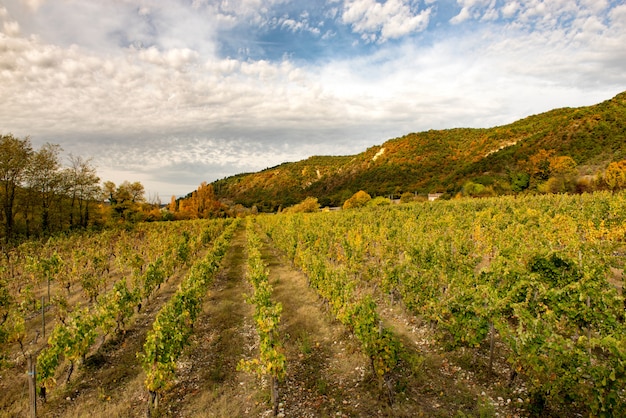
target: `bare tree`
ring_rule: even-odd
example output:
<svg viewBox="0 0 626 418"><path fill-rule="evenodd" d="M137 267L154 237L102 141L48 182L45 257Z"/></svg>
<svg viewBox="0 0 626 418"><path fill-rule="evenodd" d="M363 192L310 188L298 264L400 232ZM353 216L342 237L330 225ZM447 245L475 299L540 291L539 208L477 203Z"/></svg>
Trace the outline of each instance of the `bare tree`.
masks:
<svg viewBox="0 0 626 418"><path fill-rule="evenodd" d="M89 211L90 203L98 199L102 191L99 185L100 179L97 175L95 167L91 163L91 159L85 159L79 156L75 156L69 155L70 166L65 170L66 192L70 201L70 212L69 217L71 226L79 225L83 227L88 226L90 213ZM78 211L78 220L74 219L76 208Z"/></svg>

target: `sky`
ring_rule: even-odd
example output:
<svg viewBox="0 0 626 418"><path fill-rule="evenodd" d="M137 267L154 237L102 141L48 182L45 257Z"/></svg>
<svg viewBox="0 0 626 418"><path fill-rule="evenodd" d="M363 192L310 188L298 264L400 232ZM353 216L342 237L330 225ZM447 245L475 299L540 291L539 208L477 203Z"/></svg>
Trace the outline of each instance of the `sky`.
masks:
<svg viewBox="0 0 626 418"><path fill-rule="evenodd" d="M411 132L460 127L493 127L555 108L592 105L611 98L626 89L626 0L106 0L0 0L0 133L29 138L36 149L47 142L62 146L64 162L69 154L91 159L102 181L141 181L149 198L168 202L172 195L182 196L196 189L200 183L318 155L350 155Z"/></svg>

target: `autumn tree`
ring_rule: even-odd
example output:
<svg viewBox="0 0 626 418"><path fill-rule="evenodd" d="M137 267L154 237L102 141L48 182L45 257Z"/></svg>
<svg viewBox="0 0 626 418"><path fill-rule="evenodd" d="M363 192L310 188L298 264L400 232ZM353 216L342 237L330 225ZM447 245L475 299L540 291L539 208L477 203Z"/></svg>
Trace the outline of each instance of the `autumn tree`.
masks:
<svg viewBox="0 0 626 418"><path fill-rule="evenodd" d="M30 140L28 137L21 139L9 134L0 136L0 202L2 205L2 212L4 227L4 236L6 243L13 238L15 217L14 209L17 190L22 186L26 176L29 163L33 152Z"/></svg>
<svg viewBox="0 0 626 418"><path fill-rule="evenodd" d="M38 150L34 150L28 137L21 139L10 134L0 136L0 202L2 209L0 216L4 238L6 242L13 240L19 233L27 235L43 233L47 234L64 228L74 226L75 206L78 205L79 225L87 226L89 215L89 207L94 205L100 197L99 179L89 160L70 156L71 167L64 168L60 156L62 150L59 145L48 143L41 146Z"/></svg>
<svg viewBox="0 0 626 418"><path fill-rule="evenodd" d="M196 198L197 212L199 217L208 218L214 203L216 201L213 186L203 181L198 188L196 192Z"/></svg>
<svg viewBox="0 0 626 418"><path fill-rule="evenodd" d="M549 159L549 178L543 187L544 191L551 193L556 193L569 192L575 190L575 179L577 175L576 167L576 163L570 156L554 156Z"/></svg>
<svg viewBox="0 0 626 418"><path fill-rule="evenodd" d="M216 198L213 185L202 182L198 188L186 197L179 200L178 203L177 213L178 218L186 219L205 218L220 217L224 215L225 207ZM172 207L172 203L170 203L170 207Z"/></svg>
<svg viewBox="0 0 626 418"><path fill-rule="evenodd" d="M526 167L531 177L540 181L547 181L549 178L551 173L550 170L550 166L551 160L555 154L555 150L550 150L540 149L538 152L530 156L526 164Z"/></svg>
<svg viewBox="0 0 626 418"><path fill-rule="evenodd" d="M125 181L117 187L113 181L106 181L103 185L103 191L105 196L109 201L115 217L128 221L134 221L140 211L140 203L145 202L145 190L143 185L139 182L133 182Z"/></svg>
<svg viewBox="0 0 626 418"><path fill-rule="evenodd" d="M170 203L168 206L168 210L173 213L177 211L178 207L176 196L172 195L171 198Z"/></svg>
<svg viewBox="0 0 626 418"><path fill-rule="evenodd" d="M314 197L307 197L306 199L299 203L285 210L285 212L290 213L311 213L318 212L320 208L320 204L318 203L318 199Z"/></svg>
<svg viewBox="0 0 626 418"><path fill-rule="evenodd" d="M614 191L619 189L626 188L626 160L622 160L622 161L610 163L605 171L604 180L607 185L610 189Z"/></svg>
<svg viewBox="0 0 626 418"><path fill-rule="evenodd" d="M193 192L190 198L186 199L185 207L192 217L205 218L209 218L215 202L215 193L212 185L202 182L196 191Z"/></svg>
<svg viewBox="0 0 626 418"><path fill-rule="evenodd" d="M371 200L371 196L367 192L360 190L347 200L344 202L343 209L357 208L365 206Z"/></svg>
<svg viewBox="0 0 626 418"><path fill-rule="evenodd" d="M129 181L125 181L120 185L119 189L127 192L130 197L130 200L134 203L138 203L145 202L145 188L140 182L136 181L132 183L128 182Z"/></svg>

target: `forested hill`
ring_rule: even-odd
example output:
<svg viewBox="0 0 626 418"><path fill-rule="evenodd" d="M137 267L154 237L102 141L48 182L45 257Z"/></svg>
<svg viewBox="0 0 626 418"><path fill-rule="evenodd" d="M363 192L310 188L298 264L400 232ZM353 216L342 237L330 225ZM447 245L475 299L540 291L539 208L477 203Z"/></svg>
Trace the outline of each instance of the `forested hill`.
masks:
<svg viewBox="0 0 626 418"><path fill-rule="evenodd" d="M464 128L413 133L393 139L353 156L315 156L299 162L287 163L255 173L242 174L226 178L213 183L217 198L250 207L256 205L259 210L270 211L295 204L308 196L317 197L322 206L340 205L355 192L363 190L373 196L399 195L408 192L422 194L441 192L453 195L468 189L470 184L483 193L502 194L548 187L552 191L573 191L577 188L593 187L594 178L612 162L626 159L626 91L607 101L588 107L558 109L525 118L511 124L487 129L470 129ZM558 180L546 185L549 179L556 176Z"/></svg>

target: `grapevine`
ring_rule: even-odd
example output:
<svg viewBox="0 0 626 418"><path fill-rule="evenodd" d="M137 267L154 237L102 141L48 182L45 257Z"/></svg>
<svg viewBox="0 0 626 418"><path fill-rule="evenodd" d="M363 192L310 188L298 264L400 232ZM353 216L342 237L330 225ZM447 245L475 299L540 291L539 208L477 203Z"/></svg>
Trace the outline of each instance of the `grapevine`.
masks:
<svg viewBox="0 0 626 418"><path fill-rule="evenodd" d="M146 374L145 385L149 392L148 414L153 409L158 409L159 394L168 389L174 378L177 360L188 343L193 331L193 324L201 310L201 304L220 262L239 223L236 221L231 223L215 241L211 250L201 259L192 265L177 291L161 309L158 314L148 335L142 352L137 355Z"/></svg>
<svg viewBox="0 0 626 418"><path fill-rule="evenodd" d="M265 264L261 258L261 241L254 229L254 224L249 217L246 224L248 257L247 266L247 278L253 287L253 295L248 298L247 302L253 304L255 308L254 318L256 323L256 328L260 339L259 358L248 360L241 360L238 369L254 373L259 377L266 376L270 378L271 396L274 415L277 415L279 401L278 388L279 382L284 379L286 371L286 360L279 337L279 327L282 305L272 301L272 287L269 283L269 279Z"/></svg>

